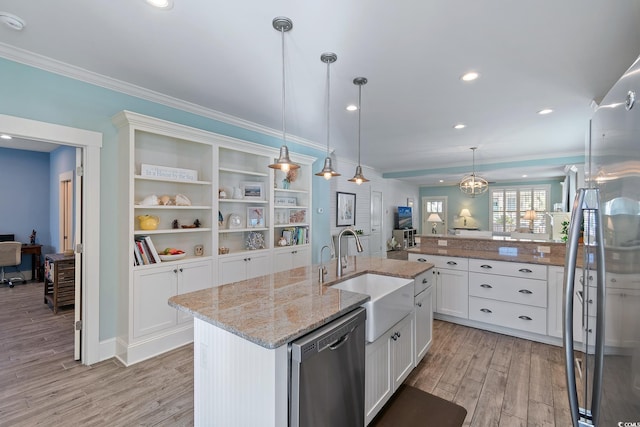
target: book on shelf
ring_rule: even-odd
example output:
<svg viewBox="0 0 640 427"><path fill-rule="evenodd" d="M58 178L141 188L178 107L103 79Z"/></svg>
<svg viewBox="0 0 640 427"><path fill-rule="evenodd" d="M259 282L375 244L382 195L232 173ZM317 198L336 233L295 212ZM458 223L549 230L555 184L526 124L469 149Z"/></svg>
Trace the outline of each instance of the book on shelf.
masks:
<svg viewBox="0 0 640 427"><path fill-rule="evenodd" d="M150 237L148 236L135 236L135 242L141 254L142 259L144 264L153 264L162 262L159 255Z"/></svg>
<svg viewBox="0 0 640 427"><path fill-rule="evenodd" d="M289 246L307 244L309 241L309 235L308 237L309 227L307 226L300 227L287 227L282 230L282 236L286 239L288 247Z"/></svg>
<svg viewBox="0 0 640 427"><path fill-rule="evenodd" d="M138 247L137 242L134 242L134 265L141 265L144 263L143 262L140 251Z"/></svg>

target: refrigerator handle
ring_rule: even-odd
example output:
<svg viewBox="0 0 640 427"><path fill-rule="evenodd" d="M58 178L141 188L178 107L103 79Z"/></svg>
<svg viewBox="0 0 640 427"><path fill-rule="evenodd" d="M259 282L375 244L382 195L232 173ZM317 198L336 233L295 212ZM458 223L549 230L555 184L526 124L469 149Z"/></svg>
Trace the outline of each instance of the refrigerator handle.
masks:
<svg viewBox="0 0 640 427"><path fill-rule="evenodd" d="M596 318L596 335L593 386L592 397L592 421L594 425L598 425L598 421L602 394L602 386L604 355L605 312L606 295L605 288L606 283L605 276L605 255L604 234L602 224L601 212L599 208L600 203L598 190L591 190L596 192L596 204L594 217L595 221L596 255L596 290L597 298L596 307L597 311Z"/></svg>
<svg viewBox="0 0 640 427"><path fill-rule="evenodd" d="M574 347L573 332L573 298L575 282L575 271L577 263L578 243L580 232L580 227L584 218L584 214L582 208L584 201L585 193L585 189L579 189L575 197L568 233L567 245L565 257L565 263L563 296L564 300L563 309L563 341L567 386L572 423L574 427L578 427L580 415L575 374Z"/></svg>

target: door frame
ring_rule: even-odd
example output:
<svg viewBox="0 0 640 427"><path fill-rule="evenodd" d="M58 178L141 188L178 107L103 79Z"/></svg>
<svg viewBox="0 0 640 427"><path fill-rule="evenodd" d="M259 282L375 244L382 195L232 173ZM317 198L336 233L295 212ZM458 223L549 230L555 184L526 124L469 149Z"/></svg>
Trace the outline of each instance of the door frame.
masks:
<svg viewBox="0 0 640 427"><path fill-rule="evenodd" d="M74 238L77 244L82 244L83 254L75 254L81 265L80 279L82 296L81 315L83 322L81 336L81 360L83 364L89 365L100 361L100 345L99 341L100 331L99 301L100 283L100 152L102 145L103 133L18 117L0 114L0 131L20 138L37 140L56 144L83 148L82 155L83 172L81 230Z"/></svg>

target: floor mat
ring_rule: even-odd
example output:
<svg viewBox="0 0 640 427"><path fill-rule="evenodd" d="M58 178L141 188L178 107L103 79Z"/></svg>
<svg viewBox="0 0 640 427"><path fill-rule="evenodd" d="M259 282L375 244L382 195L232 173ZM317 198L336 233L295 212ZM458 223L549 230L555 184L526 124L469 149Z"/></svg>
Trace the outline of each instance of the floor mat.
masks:
<svg viewBox="0 0 640 427"><path fill-rule="evenodd" d="M466 409L451 402L416 388L403 384L372 421L368 426L383 427L461 427L467 414Z"/></svg>

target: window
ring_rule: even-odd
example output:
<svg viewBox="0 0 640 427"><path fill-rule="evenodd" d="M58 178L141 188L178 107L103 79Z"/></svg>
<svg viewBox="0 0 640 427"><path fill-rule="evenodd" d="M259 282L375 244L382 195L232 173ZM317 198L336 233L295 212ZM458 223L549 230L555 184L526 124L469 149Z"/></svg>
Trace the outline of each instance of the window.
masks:
<svg viewBox="0 0 640 427"><path fill-rule="evenodd" d="M499 188L491 188L491 197L492 209L491 213L492 225L492 229L494 233L503 234L519 231L539 233L547 233L546 224L546 218L544 214L548 211L550 186L548 185L542 185L538 186L518 186ZM536 213L534 220L523 219L527 210L534 210Z"/></svg>

